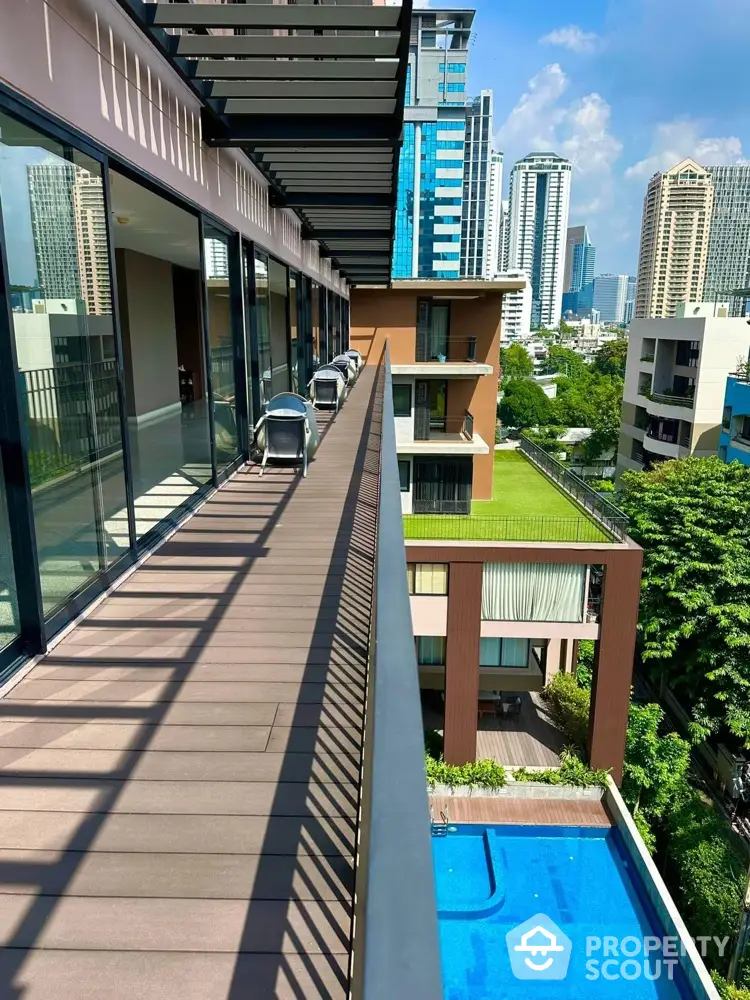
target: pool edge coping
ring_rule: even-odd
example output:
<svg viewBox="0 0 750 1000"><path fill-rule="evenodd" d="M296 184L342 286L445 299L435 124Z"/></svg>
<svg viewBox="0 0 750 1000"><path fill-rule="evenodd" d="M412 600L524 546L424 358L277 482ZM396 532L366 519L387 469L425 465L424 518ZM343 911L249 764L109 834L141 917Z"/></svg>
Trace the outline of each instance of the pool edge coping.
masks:
<svg viewBox="0 0 750 1000"><path fill-rule="evenodd" d="M625 849L638 870L645 890L666 931L677 936L680 942L678 961L696 1000L720 1000L720 996L664 881L643 842L629 810L613 780L609 777L604 802L621 837Z"/></svg>

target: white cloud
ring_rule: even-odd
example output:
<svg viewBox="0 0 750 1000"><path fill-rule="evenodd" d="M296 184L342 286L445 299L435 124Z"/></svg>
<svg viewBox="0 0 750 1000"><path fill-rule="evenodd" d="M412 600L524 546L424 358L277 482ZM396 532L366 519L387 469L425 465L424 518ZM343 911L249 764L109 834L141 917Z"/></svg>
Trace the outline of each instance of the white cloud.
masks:
<svg viewBox="0 0 750 1000"><path fill-rule="evenodd" d="M594 32L587 32L576 25L569 25L554 30L538 40L540 44L560 46L578 54L586 54L594 52L601 48L604 40Z"/></svg>
<svg viewBox="0 0 750 1000"><path fill-rule="evenodd" d="M528 83L526 89L496 135L497 147L504 150L509 169L515 160L531 151L554 151L571 160L574 167L572 186L573 211L577 217L605 211L611 203L613 166L622 151L622 144L610 131L611 110L607 101L596 91L568 103L562 100L569 86L569 80L559 64L555 63L542 68Z"/></svg>
<svg viewBox="0 0 750 1000"><path fill-rule="evenodd" d="M656 172L668 170L687 157L691 157L704 166L715 165L730 165L749 162L743 158L742 142L736 136L714 137L701 137L701 123L688 119L660 124L656 126L650 155L625 169L626 178L645 179L650 178Z"/></svg>

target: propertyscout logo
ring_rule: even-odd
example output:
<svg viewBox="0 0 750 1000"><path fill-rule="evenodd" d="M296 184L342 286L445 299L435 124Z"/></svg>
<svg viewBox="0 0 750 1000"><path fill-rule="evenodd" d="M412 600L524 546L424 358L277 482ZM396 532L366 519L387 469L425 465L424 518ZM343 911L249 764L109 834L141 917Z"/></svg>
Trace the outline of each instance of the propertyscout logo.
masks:
<svg viewBox="0 0 750 1000"><path fill-rule="evenodd" d="M585 979L614 981L621 980L631 981L642 978L653 981L663 977L673 981L680 957L685 954L685 944L676 936L617 937L616 936L588 936L578 946L585 945ZM562 980L567 976L572 950L572 942L553 920L543 913L539 913L506 933L506 941L512 972L519 980ZM701 957L706 957L708 946L712 941L719 956L723 955L730 938L699 936L693 941Z"/></svg>
<svg viewBox="0 0 750 1000"><path fill-rule="evenodd" d="M571 941L557 925L547 915L539 913L507 933L506 939L512 971L516 978L523 980L560 980L566 977L572 948Z"/></svg>

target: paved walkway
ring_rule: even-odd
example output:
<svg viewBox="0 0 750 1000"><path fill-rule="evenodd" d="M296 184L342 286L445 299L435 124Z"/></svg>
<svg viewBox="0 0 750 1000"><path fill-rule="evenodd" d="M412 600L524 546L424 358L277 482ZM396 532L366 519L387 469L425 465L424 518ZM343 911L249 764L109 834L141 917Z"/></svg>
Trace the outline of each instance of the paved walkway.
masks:
<svg viewBox="0 0 750 1000"><path fill-rule="evenodd" d="M348 403L328 428L305 482L290 470L243 471L0 700L0 1000L338 1000L346 996L352 913L353 865L364 682L369 639L379 450L378 413L371 421L376 369L366 368Z"/></svg>

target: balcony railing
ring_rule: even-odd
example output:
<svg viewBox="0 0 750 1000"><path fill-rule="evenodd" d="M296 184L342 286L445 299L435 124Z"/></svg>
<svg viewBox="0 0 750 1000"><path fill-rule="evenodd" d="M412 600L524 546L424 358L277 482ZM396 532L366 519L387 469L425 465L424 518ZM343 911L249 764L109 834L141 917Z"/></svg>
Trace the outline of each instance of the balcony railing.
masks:
<svg viewBox="0 0 750 1000"><path fill-rule="evenodd" d="M467 516L468 510L445 510L435 513L434 506L449 506L451 501L437 502L430 508L425 510L427 503L415 501L413 505L414 513L420 517L407 516L407 536L411 540L562 542L600 543L608 537L596 520L582 515L578 517L561 517L541 515ZM455 501L456 507L464 502ZM628 533L625 527L622 534Z"/></svg>
<svg viewBox="0 0 750 1000"><path fill-rule="evenodd" d="M613 535L618 538L625 538L628 533L628 516L612 503L604 499L582 480L541 448L523 435L519 443L520 450L542 471L572 497Z"/></svg>
<svg viewBox="0 0 750 1000"><path fill-rule="evenodd" d="M642 354L639 361L646 362L654 362L655 358L655 353L648 353L646 354Z"/></svg>
<svg viewBox="0 0 750 1000"><path fill-rule="evenodd" d="M447 336L440 334L418 332L416 346L416 363L435 362L440 363L451 362L476 362L477 337L469 337Z"/></svg>
<svg viewBox="0 0 750 1000"><path fill-rule="evenodd" d="M443 440L448 434L469 442L473 441L474 427L473 415L466 409L463 416L439 418L430 417L430 426L421 430L415 425L414 440Z"/></svg>
<svg viewBox="0 0 750 1000"><path fill-rule="evenodd" d="M641 394L646 396L652 401L660 404L690 408L694 407L694 393L670 394L641 391Z"/></svg>
<svg viewBox="0 0 750 1000"><path fill-rule="evenodd" d="M376 570L370 640L371 654L366 697L367 706L362 765L357 846L355 925L352 993L366 1000L394 1000L403 996L415 1000L438 1000L443 996L424 753L423 730L417 667L409 602L389 356L386 347L382 386L382 398Z"/></svg>
<svg viewBox="0 0 750 1000"><path fill-rule="evenodd" d="M415 496L412 502L413 514L459 515L468 515L471 511L471 498L460 500L449 500L423 499ZM415 484L415 490L419 485Z"/></svg>

